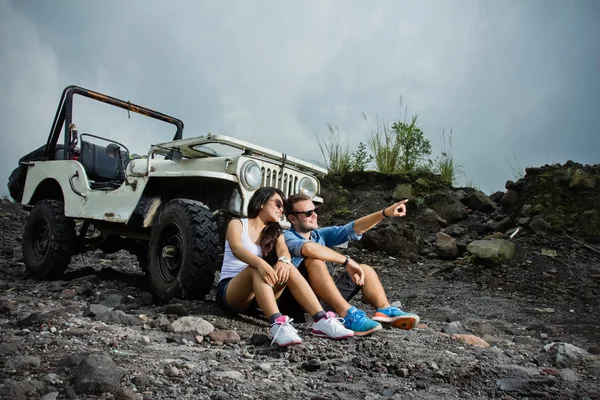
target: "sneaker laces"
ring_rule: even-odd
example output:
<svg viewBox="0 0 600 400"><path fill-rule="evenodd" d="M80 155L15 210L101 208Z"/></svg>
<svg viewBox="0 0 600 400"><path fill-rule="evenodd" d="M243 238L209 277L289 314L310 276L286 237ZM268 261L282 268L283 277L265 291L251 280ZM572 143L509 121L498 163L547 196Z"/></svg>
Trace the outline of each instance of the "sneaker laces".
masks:
<svg viewBox="0 0 600 400"><path fill-rule="evenodd" d="M362 310L358 309L352 313L348 313L346 317L347 319L350 323L355 322L361 321L366 318L367 318L366 313Z"/></svg>
<svg viewBox="0 0 600 400"><path fill-rule="evenodd" d="M345 329L344 324L345 320L343 318L339 317L335 316L337 317L330 317L325 320L325 323L331 326L332 326L333 331L336 332L341 328Z"/></svg>
<svg viewBox="0 0 600 400"><path fill-rule="evenodd" d="M285 332L291 331L295 334L298 331L292 326L290 324L293 320L294 319L289 319L285 322L281 323L277 323L277 322L271 325L271 326L278 325L278 328L272 340L270 345L272 346L279 334L282 330Z"/></svg>

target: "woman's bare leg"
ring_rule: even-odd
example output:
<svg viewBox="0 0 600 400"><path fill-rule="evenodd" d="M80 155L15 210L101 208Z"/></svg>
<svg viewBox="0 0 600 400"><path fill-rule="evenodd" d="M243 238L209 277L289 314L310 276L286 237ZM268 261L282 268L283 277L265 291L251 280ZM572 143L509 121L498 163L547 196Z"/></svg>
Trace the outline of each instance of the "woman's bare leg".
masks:
<svg viewBox="0 0 600 400"><path fill-rule="evenodd" d="M287 285L293 296L302 307L305 310L312 316L320 311L324 311L315 294L307 281L296 268L291 268L289 277L287 283Z"/></svg>
<svg viewBox="0 0 600 400"><path fill-rule="evenodd" d="M252 300L256 297L257 302L264 314L268 317L279 312L276 302L273 290L261 277L257 270L252 267L247 267L232 279L227 286L226 295L227 303L231 306L234 311L242 312L246 310Z"/></svg>

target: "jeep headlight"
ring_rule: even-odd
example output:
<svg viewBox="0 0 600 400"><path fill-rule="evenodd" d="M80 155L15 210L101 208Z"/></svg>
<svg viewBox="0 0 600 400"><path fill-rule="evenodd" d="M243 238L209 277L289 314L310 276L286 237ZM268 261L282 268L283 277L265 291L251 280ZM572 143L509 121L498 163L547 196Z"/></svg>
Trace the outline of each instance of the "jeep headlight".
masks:
<svg viewBox="0 0 600 400"><path fill-rule="evenodd" d="M317 187L313 179L306 177L300 180L298 186L298 192L306 195L312 198L316 195Z"/></svg>
<svg viewBox="0 0 600 400"><path fill-rule="evenodd" d="M241 169L240 179L243 186L248 190L253 191L259 188L261 184L262 179L262 175L260 166L254 161L250 160L243 165Z"/></svg>

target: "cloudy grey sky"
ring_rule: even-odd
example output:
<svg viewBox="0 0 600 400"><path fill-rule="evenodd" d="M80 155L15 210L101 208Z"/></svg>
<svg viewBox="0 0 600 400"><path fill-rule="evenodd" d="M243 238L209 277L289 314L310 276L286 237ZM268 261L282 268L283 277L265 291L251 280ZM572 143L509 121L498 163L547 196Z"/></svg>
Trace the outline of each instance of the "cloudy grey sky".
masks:
<svg viewBox="0 0 600 400"><path fill-rule="evenodd" d="M453 130L453 156L465 168L466 178L478 184L486 193L503 189L505 180L513 178L507 157L514 168L573 160L586 164L600 164L600 2L595 0L415 1L138 1L66 1L0 0L0 177L4 183L20 156L45 143L62 89L71 83L118 97L173 115L185 121L184 137L203 135L210 132L230 135L306 159L320 159L313 133L327 137L327 122L337 126L354 144L366 140L369 124L362 118L362 111L373 121L376 114L391 121L399 116L398 100L401 94L410 114L418 111L422 128L438 153L442 130ZM133 151L146 152L149 144L171 139L172 128L134 118L127 120L126 113L78 101L75 120L80 130L108 136L126 143ZM1 184L0 193L7 193L6 184Z"/></svg>

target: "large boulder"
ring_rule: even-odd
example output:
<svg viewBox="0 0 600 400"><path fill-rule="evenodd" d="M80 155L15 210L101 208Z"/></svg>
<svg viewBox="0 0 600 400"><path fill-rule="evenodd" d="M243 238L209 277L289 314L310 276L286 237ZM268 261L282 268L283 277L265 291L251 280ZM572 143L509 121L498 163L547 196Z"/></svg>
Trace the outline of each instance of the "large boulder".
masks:
<svg viewBox="0 0 600 400"><path fill-rule="evenodd" d="M467 208L456 196L453 192L447 191L430 194L426 197L425 202L429 208L435 211L436 214L445 220L450 224L466 219L468 216Z"/></svg>
<svg viewBox="0 0 600 400"><path fill-rule="evenodd" d="M592 175L582 169L577 169L574 173L569 184L569 188L574 189L593 189L596 184L596 178Z"/></svg>
<svg viewBox="0 0 600 400"><path fill-rule="evenodd" d="M486 195L480 191L475 191L469 195L465 198L461 200L463 204L470 208L471 210L485 212L489 212L494 211L497 207L490 197Z"/></svg>
<svg viewBox="0 0 600 400"><path fill-rule="evenodd" d="M468 252L477 258L497 262L502 262L511 259L515 253L515 246L512 242L502 239L494 239L492 240L477 240L470 243L467 247Z"/></svg>
<svg viewBox="0 0 600 400"><path fill-rule="evenodd" d="M419 250L419 246L418 242L422 241L418 234L407 227L401 227L397 225L389 223L389 224L382 223L375 228L364 233L361 242L366 249L370 251L383 251L392 256L402 252L409 253L414 253L418 254Z"/></svg>
<svg viewBox="0 0 600 400"><path fill-rule="evenodd" d="M436 252L437 256L441 259L450 260L454 260L458 255L458 250L456 240L446 233L438 232L436 235Z"/></svg>
<svg viewBox="0 0 600 400"><path fill-rule="evenodd" d="M507 208L513 207L514 206L518 203L519 199L519 197L517 191L513 190L507 190L500 201L503 206Z"/></svg>
<svg viewBox="0 0 600 400"><path fill-rule="evenodd" d="M400 201L406 199L411 199L413 196L413 192L412 185L409 183L402 183L397 186L394 191L392 195L392 198L397 201Z"/></svg>

